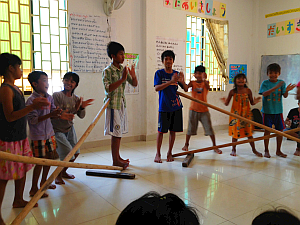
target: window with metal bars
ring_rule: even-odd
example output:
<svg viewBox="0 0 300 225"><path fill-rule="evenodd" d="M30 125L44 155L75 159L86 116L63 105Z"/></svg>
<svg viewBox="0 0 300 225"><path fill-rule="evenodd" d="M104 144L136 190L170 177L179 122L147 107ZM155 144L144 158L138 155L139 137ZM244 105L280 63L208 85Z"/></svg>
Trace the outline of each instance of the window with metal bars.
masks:
<svg viewBox="0 0 300 225"><path fill-rule="evenodd" d="M205 18L187 15L187 20L186 45L186 76L185 80L187 84L192 80L196 80L193 76L195 67L199 65L202 65L206 67L207 78L210 83L210 91L225 91L225 84L214 53L210 43L208 30L206 29L205 22Z"/></svg>
<svg viewBox="0 0 300 225"><path fill-rule="evenodd" d="M68 21L67 0L0 0L0 53L9 52L18 55L22 61L23 76L21 80L16 80L15 84L23 91L25 95L29 95L32 91L31 86L27 79L30 72L36 70L42 70L48 74L49 87L48 92L51 94L56 91L60 91L62 86L62 78L65 73L70 70L69 62L68 43Z"/></svg>

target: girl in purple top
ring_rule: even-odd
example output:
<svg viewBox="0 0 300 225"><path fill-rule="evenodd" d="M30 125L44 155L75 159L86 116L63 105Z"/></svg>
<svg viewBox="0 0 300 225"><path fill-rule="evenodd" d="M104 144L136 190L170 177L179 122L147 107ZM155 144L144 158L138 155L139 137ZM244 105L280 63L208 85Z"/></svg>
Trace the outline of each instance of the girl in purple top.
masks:
<svg viewBox="0 0 300 225"><path fill-rule="evenodd" d="M25 101L22 93L14 84L15 80L22 78L23 73L20 67L22 63L18 56L8 53L4 53L0 55L0 76L4 76L4 81L0 89L0 122L1 126L0 133L0 151L18 155L27 156L32 157L32 152L30 149L26 133L26 115L33 110L40 108L49 106L49 102L44 98L36 98L31 105L25 106ZM13 208L18 208L25 207L28 202L23 199L23 195L26 177L26 172L32 168L32 164L19 163L0 159L0 225L5 224L1 214L1 206L4 198L5 190L8 180L14 180L15 184L15 194L13 204Z"/></svg>

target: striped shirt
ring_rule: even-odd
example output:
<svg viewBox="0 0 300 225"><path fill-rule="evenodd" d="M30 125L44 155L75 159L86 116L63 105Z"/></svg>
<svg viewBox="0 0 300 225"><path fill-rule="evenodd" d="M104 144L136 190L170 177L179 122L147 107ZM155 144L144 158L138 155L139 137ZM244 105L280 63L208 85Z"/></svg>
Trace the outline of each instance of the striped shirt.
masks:
<svg viewBox="0 0 300 225"><path fill-rule="evenodd" d="M126 82L124 82L117 88L113 91L109 92L109 88L110 84L114 83L121 79L122 77L123 67L124 66L120 65L120 70L111 63L110 65L103 70L102 74L102 78L104 86L105 92L106 98L105 96L104 102L109 98L110 98L110 102L108 106L108 108L120 110L122 101L123 99L125 108L126 108L126 102L124 92L126 84ZM127 76L127 80L132 86L133 82L132 78L130 74L127 75Z"/></svg>

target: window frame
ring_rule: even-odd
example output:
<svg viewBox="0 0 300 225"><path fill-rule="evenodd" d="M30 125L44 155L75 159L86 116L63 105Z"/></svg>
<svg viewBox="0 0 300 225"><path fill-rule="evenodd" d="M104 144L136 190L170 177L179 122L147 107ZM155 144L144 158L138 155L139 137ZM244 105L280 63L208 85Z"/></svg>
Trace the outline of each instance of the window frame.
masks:
<svg viewBox="0 0 300 225"><path fill-rule="evenodd" d="M186 15L186 49L185 53L186 57L186 74L185 81L187 84L191 81L196 80L193 76L195 67L199 65L202 65L206 67L206 71L210 85L210 91L216 91L214 92L225 91L226 86L224 78L223 78L220 70L215 56L209 40L209 34L207 29L205 23L206 18L190 15ZM199 50L197 50L197 45L199 45Z"/></svg>

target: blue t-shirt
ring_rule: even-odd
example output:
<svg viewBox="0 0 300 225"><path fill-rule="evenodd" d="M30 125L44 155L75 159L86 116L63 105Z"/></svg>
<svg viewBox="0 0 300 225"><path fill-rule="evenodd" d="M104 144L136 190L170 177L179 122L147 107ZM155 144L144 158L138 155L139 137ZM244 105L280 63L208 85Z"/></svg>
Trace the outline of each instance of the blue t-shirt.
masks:
<svg viewBox="0 0 300 225"><path fill-rule="evenodd" d="M262 98L262 104L263 106L261 112L267 114L279 114L283 113L282 95L286 92L286 85L287 84L283 83L280 88L277 89L268 96ZM279 83L283 81L278 79L277 82L272 82L268 80L263 81L260 88L259 92L262 96L263 92L264 92L269 90L274 87Z"/></svg>
<svg viewBox="0 0 300 225"><path fill-rule="evenodd" d="M179 97L176 93L178 89L178 85L182 88L183 88L181 84L179 83L175 83L177 84L170 85L164 89L160 91L159 92L159 112L172 112L182 108L183 107L181 101ZM170 73L166 73L164 69L162 69L156 71L154 79L154 86L162 84L167 82L171 80L172 76L177 73L179 74L180 73L174 70L173 69L173 73L169 74Z"/></svg>

